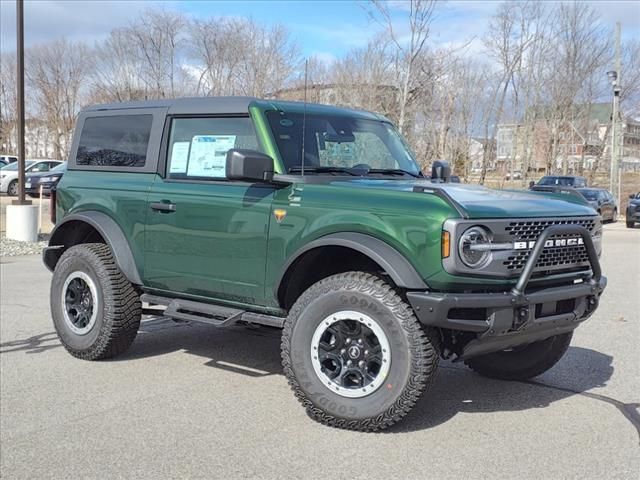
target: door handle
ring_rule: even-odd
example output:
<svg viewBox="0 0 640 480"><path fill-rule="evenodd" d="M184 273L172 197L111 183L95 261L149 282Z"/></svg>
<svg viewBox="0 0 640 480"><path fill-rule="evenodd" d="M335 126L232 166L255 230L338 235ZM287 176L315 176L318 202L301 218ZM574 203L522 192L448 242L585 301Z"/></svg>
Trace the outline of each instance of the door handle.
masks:
<svg viewBox="0 0 640 480"><path fill-rule="evenodd" d="M165 213L171 213L176 211L176 205L172 203L164 202L152 202L149 207L153 210Z"/></svg>

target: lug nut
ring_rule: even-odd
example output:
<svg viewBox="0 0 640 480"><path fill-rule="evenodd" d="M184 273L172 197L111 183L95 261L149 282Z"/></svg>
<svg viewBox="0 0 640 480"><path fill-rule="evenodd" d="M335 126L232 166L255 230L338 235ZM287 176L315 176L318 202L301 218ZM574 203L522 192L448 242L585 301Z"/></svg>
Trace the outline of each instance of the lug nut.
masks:
<svg viewBox="0 0 640 480"><path fill-rule="evenodd" d="M365 366L365 362L362 360L360 360L358 364L359 367L362 368Z"/></svg>
<svg viewBox="0 0 640 480"><path fill-rule="evenodd" d="M351 339L349 338L347 338L345 343L347 344L347 345L351 343Z"/></svg>
<svg viewBox="0 0 640 480"><path fill-rule="evenodd" d="M368 356L369 352L368 350L365 350L364 353L365 356Z"/></svg>
<svg viewBox="0 0 640 480"><path fill-rule="evenodd" d="M347 366L351 366L352 365L352 361L350 360L347 361Z"/></svg>
<svg viewBox="0 0 640 480"><path fill-rule="evenodd" d="M358 344L362 345L363 344L363 340L362 339L358 339Z"/></svg>
<svg viewBox="0 0 640 480"><path fill-rule="evenodd" d="M347 353L346 352L346 349L342 348L344 349L341 349L340 353L343 354Z"/></svg>

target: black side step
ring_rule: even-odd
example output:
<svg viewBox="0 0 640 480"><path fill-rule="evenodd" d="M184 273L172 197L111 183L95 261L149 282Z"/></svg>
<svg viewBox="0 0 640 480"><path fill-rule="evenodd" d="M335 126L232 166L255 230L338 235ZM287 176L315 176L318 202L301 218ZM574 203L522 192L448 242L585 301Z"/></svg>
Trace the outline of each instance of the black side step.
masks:
<svg viewBox="0 0 640 480"><path fill-rule="evenodd" d="M250 323L282 328L284 324L285 319L280 317L272 316L211 304L180 299L175 299L147 294L141 295L141 301L156 305L166 305L166 310L147 308L143 309L143 313L167 316L173 319L190 321L204 323L221 328L228 327L240 321Z"/></svg>

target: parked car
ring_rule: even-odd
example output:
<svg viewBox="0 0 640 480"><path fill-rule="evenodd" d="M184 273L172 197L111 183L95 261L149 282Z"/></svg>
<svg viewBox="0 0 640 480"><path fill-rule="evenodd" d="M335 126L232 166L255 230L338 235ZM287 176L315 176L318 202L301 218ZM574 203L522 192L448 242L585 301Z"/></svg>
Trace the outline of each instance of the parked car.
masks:
<svg viewBox="0 0 640 480"><path fill-rule="evenodd" d="M599 264L602 234L601 217L576 193L563 197L539 193L492 190L481 186L447 182L451 169L443 162L433 162L430 181L421 174L417 162L390 121L374 113L320 105L242 97L208 97L103 105L86 108L79 113L67 171L52 195L55 228L43 253L44 264L53 271L50 298L52 320L61 343L72 356L89 361L122 355L136 338L144 305L166 307L162 315L178 320L200 322L221 328L240 323L282 328L281 355L285 377L312 419L331 426L362 431L382 430L404 418L435 377L439 357L460 360L479 374L499 379L524 380L550 370L568 349L574 329L595 312L606 283Z"/></svg>
<svg viewBox="0 0 640 480"><path fill-rule="evenodd" d="M15 156L1 155L0 158L0 168L11 163L17 162L18 158Z"/></svg>
<svg viewBox="0 0 640 480"><path fill-rule="evenodd" d="M544 176L538 181L536 185L545 186L557 186L579 188L583 188L587 187L587 182L585 177L575 176Z"/></svg>
<svg viewBox="0 0 640 480"><path fill-rule="evenodd" d="M0 193L6 193L10 196L16 196L18 193L18 163L15 162L0 168ZM63 162L56 160L41 159L37 160L25 160L25 173L27 174L33 172L48 172L52 168L62 163Z"/></svg>
<svg viewBox="0 0 640 480"><path fill-rule="evenodd" d="M522 179L522 172L520 171L514 171L513 174L513 180L517 180ZM507 172L505 176L506 181L507 180L511 180L511 172Z"/></svg>
<svg viewBox="0 0 640 480"><path fill-rule="evenodd" d="M626 226L629 228L634 228L635 224L640 222L640 192L629 195L629 202L627 206L626 213Z"/></svg>
<svg viewBox="0 0 640 480"><path fill-rule="evenodd" d="M578 188L577 191L589 202L602 218L603 222L608 221L614 222L617 220L618 208L615 199L611 193L605 189L599 188Z"/></svg>
<svg viewBox="0 0 640 480"><path fill-rule="evenodd" d="M51 190L60 180L67 169L67 163L63 162L53 168L49 171L43 171L31 172L26 175L25 184L25 192L32 197L39 197L41 192L43 196L49 196Z"/></svg>

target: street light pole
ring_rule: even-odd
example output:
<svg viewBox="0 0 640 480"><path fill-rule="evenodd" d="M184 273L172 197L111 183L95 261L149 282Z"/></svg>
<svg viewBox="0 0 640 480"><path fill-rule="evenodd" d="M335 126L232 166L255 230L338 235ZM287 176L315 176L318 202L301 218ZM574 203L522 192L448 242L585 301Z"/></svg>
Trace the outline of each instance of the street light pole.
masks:
<svg viewBox="0 0 640 480"><path fill-rule="evenodd" d="M18 156L18 182L19 188L18 195L18 199L11 202L15 205L30 205L32 202L25 199L25 168L26 164L25 157L25 122L24 99L24 0L16 0L16 4L17 62L17 116Z"/></svg>
<svg viewBox="0 0 640 480"><path fill-rule="evenodd" d="M17 106L18 162L18 173L19 195L17 200L12 201L11 205L6 205L6 237L14 240L34 242L38 237L38 208L29 201L25 200L25 146L24 139L25 131L24 84L24 0L16 0L17 66Z"/></svg>
<svg viewBox="0 0 640 480"><path fill-rule="evenodd" d="M617 197L618 206L620 201L619 168L619 131L618 127L619 111L619 103L621 88L619 84L617 71L608 71L607 75L613 87L613 95L611 125L611 145L610 180L610 184L609 188L611 193Z"/></svg>

